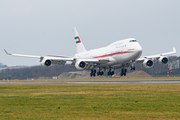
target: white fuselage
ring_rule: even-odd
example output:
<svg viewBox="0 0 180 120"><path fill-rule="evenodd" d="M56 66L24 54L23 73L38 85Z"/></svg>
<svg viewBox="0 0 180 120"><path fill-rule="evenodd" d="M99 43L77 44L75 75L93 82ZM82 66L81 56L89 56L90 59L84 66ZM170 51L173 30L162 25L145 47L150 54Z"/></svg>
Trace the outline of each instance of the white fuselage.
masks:
<svg viewBox="0 0 180 120"><path fill-rule="evenodd" d="M105 66L110 65L108 66L119 64L126 63L130 63L135 60L139 58L141 56L142 52L142 48L137 41L133 38L128 38L130 39L126 39L118 41L117 41L111 44L106 47L101 48L88 51L77 54L74 56L77 57L79 59L93 58L102 59L107 59L110 61L104 65L102 63L101 66Z"/></svg>

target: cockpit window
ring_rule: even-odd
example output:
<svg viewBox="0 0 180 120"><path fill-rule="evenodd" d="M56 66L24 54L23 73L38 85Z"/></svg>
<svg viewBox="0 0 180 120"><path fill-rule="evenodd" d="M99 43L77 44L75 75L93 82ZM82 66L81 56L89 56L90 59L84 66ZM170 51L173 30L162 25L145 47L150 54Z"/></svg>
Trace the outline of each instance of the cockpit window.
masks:
<svg viewBox="0 0 180 120"><path fill-rule="evenodd" d="M137 40L131 40L128 42L137 42Z"/></svg>

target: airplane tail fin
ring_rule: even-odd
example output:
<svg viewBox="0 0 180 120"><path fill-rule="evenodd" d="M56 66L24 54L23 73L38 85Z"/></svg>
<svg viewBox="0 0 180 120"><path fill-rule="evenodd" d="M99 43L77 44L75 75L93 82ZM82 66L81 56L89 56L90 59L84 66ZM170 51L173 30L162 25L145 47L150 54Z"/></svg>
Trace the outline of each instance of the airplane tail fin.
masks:
<svg viewBox="0 0 180 120"><path fill-rule="evenodd" d="M81 40L80 39L79 35L76 29L77 28L73 28L74 33L74 37L76 45L76 53L86 52L86 50Z"/></svg>

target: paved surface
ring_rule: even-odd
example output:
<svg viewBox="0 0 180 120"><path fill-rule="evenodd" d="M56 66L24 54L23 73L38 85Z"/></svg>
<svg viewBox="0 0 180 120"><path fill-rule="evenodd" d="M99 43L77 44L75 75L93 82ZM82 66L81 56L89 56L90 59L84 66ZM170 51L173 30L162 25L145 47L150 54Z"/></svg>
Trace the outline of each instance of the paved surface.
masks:
<svg viewBox="0 0 180 120"><path fill-rule="evenodd" d="M24 81L19 81L13 82L9 81L9 82L7 81L3 82L5 81L1 82L0 83L1 84L143 84L145 83L150 84L163 83L161 84L168 83L180 83L180 81L26 81L28 82Z"/></svg>

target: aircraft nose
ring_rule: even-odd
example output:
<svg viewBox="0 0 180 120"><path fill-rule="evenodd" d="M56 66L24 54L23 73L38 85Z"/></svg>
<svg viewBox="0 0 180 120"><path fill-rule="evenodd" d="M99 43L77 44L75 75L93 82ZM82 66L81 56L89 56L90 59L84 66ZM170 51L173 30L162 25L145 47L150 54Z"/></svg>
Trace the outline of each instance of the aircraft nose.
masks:
<svg viewBox="0 0 180 120"><path fill-rule="evenodd" d="M142 52L142 48L139 44L139 46L137 50L140 52Z"/></svg>
<svg viewBox="0 0 180 120"><path fill-rule="evenodd" d="M141 56L142 52L142 48L138 43L136 50L139 55L139 58Z"/></svg>

